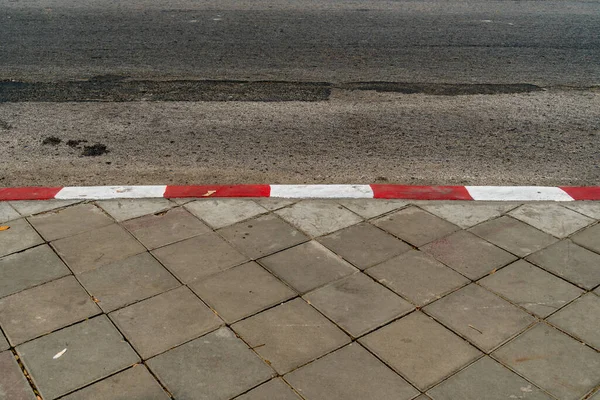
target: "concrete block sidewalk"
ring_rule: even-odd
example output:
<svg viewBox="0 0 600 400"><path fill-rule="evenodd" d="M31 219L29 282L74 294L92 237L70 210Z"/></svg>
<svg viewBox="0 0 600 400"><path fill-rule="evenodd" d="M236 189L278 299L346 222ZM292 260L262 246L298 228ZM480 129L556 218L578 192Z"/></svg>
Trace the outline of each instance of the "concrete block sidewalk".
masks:
<svg viewBox="0 0 600 400"><path fill-rule="evenodd" d="M600 202L547 203L377 200L189 199L148 199L89 201L61 200L0 202L0 399L126 399L131 400L244 399L361 399L395 400L600 399Z"/></svg>

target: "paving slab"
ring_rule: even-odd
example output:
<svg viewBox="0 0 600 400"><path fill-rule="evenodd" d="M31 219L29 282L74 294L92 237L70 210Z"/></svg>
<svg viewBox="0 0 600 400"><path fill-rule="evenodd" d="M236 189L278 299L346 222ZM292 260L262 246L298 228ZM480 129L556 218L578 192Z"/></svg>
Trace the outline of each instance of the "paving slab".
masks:
<svg viewBox="0 0 600 400"><path fill-rule="evenodd" d="M580 339L589 345L600 351L600 298L591 293L588 293L567 306L550 317L548 321L561 329Z"/></svg>
<svg viewBox="0 0 600 400"><path fill-rule="evenodd" d="M479 279L485 275L516 260L515 256L484 240L469 232L464 231L460 231L424 246L422 250L432 255L437 259L458 272L473 280Z"/></svg>
<svg viewBox="0 0 600 400"><path fill-rule="evenodd" d="M241 253L215 233L207 233L154 250L152 254L181 281L185 283L190 283L194 281L230 268L248 261L248 257Z"/></svg>
<svg viewBox="0 0 600 400"><path fill-rule="evenodd" d="M600 399L600 390L598 390L589 397L585 400L596 400Z"/></svg>
<svg viewBox="0 0 600 400"><path fill-rule="evenodd" d="M330 201L318 200L304 200L293 205L276 211L276 214L312 237L316 237L330 233L355 224L362 221L362 218L340 205Z"/></svg>
<svg viewBox="0 0 600 400"><path fill-rule="evenodd" d="M527 260L541 267L546 270L563 278L576 285L589 290L600 284L600 255L581 247L569 240L564 240L527 257Z"/></svg>
<svg viewBox="0 0 600 400"><path fill-rule="evenodd" d="M377 283L367 276L361 273L357 273L309 293L303 296L308 302L353 337L358 337L387 323L413 310L414 306L388 289Z"/></svg>
<svg viewBox="0 0 600 400"><path fill-rule="evenodd" d="M253 200L261 206L270 211L273 211L293 204L299 201L294 199L272 198L258 198Z"/></svg>
<svg viewBox="0 0 600 400"><path fill-rule="evenodd" d="M59 279L0 299L0 325L5 332L10 343L14 346L61 328L101 313L101 311L73 276L67 276Z"/></svg>
<svg viewBox="0 0 600 400"><path fill-rule="evenodd" d="M0 202L0 223L20 218L22 216L7 202Z"/></svg>
<svg viewBox="0 0 600 400"><path fill-rule="evenodd" d="M184 207L196 216L204 221L209 225L215 229L222 228L251 218L267 212L268 210L263 207L252 200L248 199L206 199L204 200L199 200L187 203Z"/></svg>
<svg viewBox="0 0 600 400"><path fill-rule="evenodd" d="M10 201L9 204L23 216L29 216L49 211L54 210L76 204L81 202L81 200L46 200L42 201L36 200L24 200L22 201Z"/></svg>
<svg viewBox="0 0 600 400"><path fill-rule="evenodd" d="M595 219L600 220L600 202L596 201L593 202L589 201L577 201L573 202L567 202L564 206L570 209Z"/></svg>
<svg viewBox="0 0 600 400"><path fill-rule="evenodd" d="M175 203L163 198L150 198L148 199L119 199L99 201L95 203L117 221L123 221L151 214L159 213L175 206Z"/></svg>
<svg viewBox="0 0 600 400"><path fill-rule="evenodd" d="M288 302L260 313L237 323L232 326L233 330L247 343L280 374L284 374L348 343L351 339L341 330L301 299L295 299Z"/></svg>
<svg viewBox="0 0 600 400"><path fill-rule="evenodd" d="M595 252L600 254L600 224L597 224L578 233L571 238L573 242L577 243L577 244Z"/></svg>
<svg viewBox="0 0 600 400"><path fill-rule="evenodd" d="M110 318L143 358L147 359L218 328L223 322L186 287L181 287L110 313Z"/></svg>
<svg viewBox="0 0 600 400"><path fill-rule="evenodd" d="M409 201L376 199L375 201L372 199L343 199L338 201L342 205L357 214L366 219L370 219L387 213L408 205Z"/></svg>
<svg viewBox="0 0 600 400"><path fill-rule="evenodd" d="M258 260L261 264L293 288L300 293L304 293L333 281L354 273L358 270L354 267L316 241L310 241Z"/></svg>
<svg viewBox="0 0 600 400"><path fill-rule="evenodd" d="M235 400L302 400L281 378L275 378L268 382L261 385L245 394L235 398Z"/></svg>
<svg viewBox="0 0 600 400"><path fill-rule="evenodd" d="M436 400L478 400L482 399L491 400L520 399L543 400L551 400L553 399L538 388L492 359L486 356L475 362L429 391L428 394Z"/></svg>
<svg viewBox="0 0 600 400"><path fill-rule="evenodd" d="M71 272L67 267L53 251L48 245L42 245L14 254L0 258L0 298L4 297L9 295L70 274Z"/></svg>
<svg viewBox="0 0 600 400"><path fill-rule="evenodd" d="M261 360L239 339L227 328L221 328L216 331L194 340L149 360L147 364L176 399L187 400L187 399L226 400L241 394L270 379L276 374Z"/></svg>
<svg viewBox="0 0 600 400"><path fill-rule="evenodd" d="M181 284L153 257L148 253L142 253L111 264L98 269L86 272L78 276L79 281L96 300L98 305L106 313L177 287Z"/></svg>
<svg viewBox="0 0 600 400"><path fill-rule="evenodd" d="M492 354L496 358L528 380L560 399L569 400L579 399L600 383L600 354L565 334L543 323L541 322Z"/></svg>
<svg viewBox="0 0 600 400"><path fill-rule="evenodd" d="M359 342L364 345L388 365L418 388L423 391L480 357L481 352L450 331L421 312L417 311L406 316L360 339Z"/></svg>
<svg viewBox="0 0 600 400"><path fill-rule="evenodd" d="M559 204L550 203L526 204L514 210L509 213L512 217L516 218L545 232L560 238L564 238L594 222L593 219L571 210Z"/></svg>
<svg viewBox="0 0 600 400"><path fill-rule="evenodd" d="M375 220L372 222L377 226L415 246L421 246L432 241L455 232L459 227L447 221L433 215L416 207L411 206Z"/></svg>
<svg viewBox="0 0 600 400"><path fill-rule="evenodd" d="M467 339L482 350L488 352L522 331L535 322L535 318L517 307L475 284L471 284L450 294L434 303L423 308L424 311Z"/></svg>
<svg viewBox="0 0 600 400"><path fill-rule="evenodd" d="M84 386L111 375L140 361L138 356L129 345L125 342L120 334L106 316L102 315L31 341L17 347L17 351L26 368L29 372L36 386L44 399L54 399Z"/></svg>
<svg viewBox="0 0 600 400"><path fill-rule="evenodd" d="M444 265L429 254L416 250L410 251L364 271L379 282L418 306L422 306L441 297L454 290L470 282L467 278Z"/></svg>
<svg viewBox="0 0 600 400"><path fill-rule="evenodd" d="M345 259L361 270L372 266L389 259L394 256L404 253L410 250L411 246L378 228L368 223L360 223L323 237L319 238L319 242Z"/></svg>
<svg viewBox="0 0 600 400"><path fill-rule="evenodd" d="M414 399L415 400L430 400L432 399L428 396L424 394L423 394L419 396Z"/></svg>
<svg viewBox="0 0 600 400"><path fill-rule="evenodd" d="M307 400L332 399L330 400L362 399L395 400L408 400L416 396L419 392L393 371L357 343L353 343L323 357L288 374L283 378L288 382Z"/></svg>
<svg viewBox="0 0 600 400"><path fill-rule="evenodd" d="M16 219L4 224L4 226L9 226L9 229L0 231L0 257L21 251L38 245L44 243L44 241L25 219Z"/></svg>
<svg viewBox="0 0 600 400"><path fill-rule="evenodd" d="M76 205L59 210L33 216L28 218L32 226L48 241L64 238L112 224L115 222L98 207L91 203Z"/></svg>
<svg viewBox="0 0 600 400"><path fill-rule="evenodd" d="M230 269L194 283L190 287L196 294L212 308L228 323L232 323L296 296L295 292L253 261Z"/></svg>
<svg viewBox="0 0 600 400"><path fill-rule="evenodd" d="M443 202L436 201L424 204L419 204L419 207L433 214L465 229L489 220L498 217L519 205L514 203L494 202L490 203L484 202L475 202L470 201L466 202Z"/></svg>
<svg viewBox="0 0 600 400"><path fill-rule="evenodd" d="M0 352L0 400L37 400L32 389L24 375L13 354L9 351Z"/></svg>
<svg viewBox="0 0 600 400"><path fill-rule="evenodd" d="M1 331L0 334L0 351L8 350L10 346L7 340L2 333Z"/></svg>

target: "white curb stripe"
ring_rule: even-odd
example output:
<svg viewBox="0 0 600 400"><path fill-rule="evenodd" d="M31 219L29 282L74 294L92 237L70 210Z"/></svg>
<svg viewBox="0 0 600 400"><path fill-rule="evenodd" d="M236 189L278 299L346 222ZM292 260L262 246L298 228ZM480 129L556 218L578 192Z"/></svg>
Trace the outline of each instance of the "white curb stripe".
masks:
<svg viewBox="0 0 600 400"><path fill-rule="evenodd" d="M55 199L63 199L67 200L74 199L95 199L99 200L104 199L131 198L163 198L167 185L158 185L156 186L113 186L65 187L56 194Z"/></svg>
<svg viewBox="0 0 600 400"><path fill-rule="evenodd" d="M373 191L369 185L270 185L270 197L281 198L373 198Z"/></svg>
<svg viewBox="0 0 600 400"><path fill-rule="evenodd" d="M473 200L502 201L573 201L574 199L561 189L557 187L520 186L465 186Z"/></svg>

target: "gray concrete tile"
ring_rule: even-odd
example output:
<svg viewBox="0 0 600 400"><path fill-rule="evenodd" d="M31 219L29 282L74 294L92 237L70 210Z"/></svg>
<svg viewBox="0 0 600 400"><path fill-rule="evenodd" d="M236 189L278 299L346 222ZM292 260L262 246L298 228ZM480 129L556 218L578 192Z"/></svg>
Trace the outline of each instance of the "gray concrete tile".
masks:
<svg viewBox="0 0 600 400"><path fill-rule="evenodd" d="M410 250L411 246L375 227L368 223L362 223L341 230L319 239L318 241L360 269L364 269L372 266L389 259L394 256L404 253Z"/></svg>
<svg viewBox="0 0 600 400"><path fill-rule="evenodd" d="M573 242L577 243L577 244L593 251L600 254L600 224L597 224L578 233L571 238Z"/></svg>
<svg viewBox="0 0 600 400"><path fill-rule="evenodd" d="M232 327L240 336L248 344L280 374L286 373L299 366L309 362L349 342L350 338L338 328L301 299L295 299L234 324Z"/></svg>
<svg viewBox="0 0 600 400"><path fill-rule="evenodd" d="M45 242L30 225L25 219L17 219L4 224L4 226L9 226L9 229L0 231L0 257L14 253L19 252L28 248L36 246Z"/></svg>
<svg viewBox="0 0 600 400"><path fill-rule="evenodd" d="M474 235L465 231L459 231L447 237L438 240L422 247L422 250L432 255L437 259L460 273L473 280L478 279L498 268L499 268L517 259L517 257Z"/></svg>
<svg viewBox="0 0 600 400"><path fill-rule="evenodd" d="M564 206L570 209L585 215L592 218L600 220L600 201L576 201L564 203Z"/></svg>
<svg viewBox="0 0 600 400"><path fill-rule="evenodd" d="M427 389L474 360L481 355L480 351L468 344L459 337L432 319L422 313L417 311L374 332L360 339L359 342L364 345L396 371L416 386L421 390Z"/></svg>
<svg viewBox="0 0 600 400"><path fill-rule="evenodd" d="M596 400L600 399L600 389L598 389L595 393L586 399L587 400Z"/></svg>
<svg viewBox="0 0 600 400"><path fill-rule="evenodd" d="M118 199L99 201L95 203L100 207L117 221L123 221L139 217L150 214L155 214L173 207L175 204L164 198L149 198L147 199Z"/></svg>
<svg viewBox="0 0 600 400"><path fill-rule="evenodd" d="M363 220L359 216L349 211L343 207L331 201L319 200L304 200L289 207L275 211L278 215L293 225L309 235L313 237L321 236L355 224Z"/></svg>
<svg viewBox="0 0 600 400"><path fill-rule="evenodd" d="M52 242L52 245L58 254L67 264L74 273L78 274L98 268L127 258L136 254L145 252L146 250L139 242L120 226L115 224Z"/></svg>
<svg viewBox="0 0 600 400"><path fill-rule="evenodd" d="M270 211L273 211L293 204L298 201L294 199L272 198L258 198L253 200L261 206Z"/></svg>
<svg viewBox="0 0 600 400"><path fill-rule="evenodd" d="M219 314L227 323L231 323L261 311L272 306L294 297L296 293L256 263L251 262L230 269L194 283L190 287L197 295Z"/></svg>
<svg viewBox="0 0 600 400"><path fill-rule="evenodd" d="M425 307L424 311L461 335L480 348L487 352L498 346L519 333L535 322L535 318L506 301L475 284L471 284Z"/></svg>
<svg viewBox="0 0 600 400"><path fill-rule="evenodd" d="M520 260L479 281L480 284L516 304L543 318L559 309L580 295L583 291L577 287L523 260Z"/></svg>
<svg viewBox="0 0 600 400"><path fill-rule="evenodd" d="M358 337L387 323L396 318L413 310L414 306L398 296L388 289L380 285L362 273L357 273L309 293L303 296L307 301L352 336Z"/></svg>
<svg viewBox="0 0 600 400"><path fill-rule="evenodd" d="M4 352L0 352L0 400L35 400L36 397L15 358L11 352L6 351Z"/></svg>
<svg viewBox="0 0 600 400"><path fill-rule="evenodd" d="M32 226L48 241L64 238L112 224L114 221L99 208L92 203L77 205L54 211L30 217L28 219Z"/></svg>
<svg viewBox="0 0 600 400"><path fill-rule="evenodd" d="M429 254L416 250L412 250L406 253L391 259L374 267L368 269L364 271L379 282L417 305L422 306L470 282L468 279L436 260Z"/></svg>
<svg viewBox="0 0 600 400"><path fill-rule="evenodd" d="M574 339L543 323L535 326L506 345L494 352L493 356L533 383L560 399L569 400L579 399L600 383L600 377L598 373L600 369L600 354L589 347L583 345Z"/></svg>
<svg viewBox="0 0 600 400"><path fill-rule="evenodd" d="M478 360L428 392L435 400L478 400L482 399L491 400L518 399L545 400L552 400L552 398L536 387L497 362L486 356Z"/></svg>
<svg viewBox="0 0 600 400"><path fill-rule="evenodd" d="M600 351L600 298L591 293L588 293L575 301L549 318L548 321L554 325L580 339L589 345Z"/></svg>
<svg viewBox="0 0 600 400"><path fill-rule="evenodd" d="M66 266L47 244L29 249L25 251L0 258L0 298L20 291L70 274L70 270Z"/></svg>
<svg viewBox="0 0 600 400"><path fill-rule="evenodd" d="M424 394L421 395L414 399L415 400L430 400L432 399L428 396Z"/></svg>
<svg viewBox="0 0 600 400"><path fill-rule="evenodd" d="M101 311L73 276L67 276L56 280L0 299L0 323L8 338L13 346L90 317L100 313Z"/></svg>
<svg viewBox="0 0 600 400"><path fill-rule="evenodd" d="M149 253L142 253L131 257L79 275L78 279L91 295L95 297L99 306L107 313L122 307L177 287L181 284L157 261Z"/></svg>
<svg viewBox="0 0 600 400"><path fill-rule="evenodd" d="M436 201L429 203L420 205L421 208L433 214L465 229L497 217L514 208L519 204L514 203L496 202L480 202L466 201L464 202L458 201L444 202Z"/></svg>
<svg viewBox="0 0 600 400"><path fill-rule="evenodd" d="M420 246L447 235L461 228L420 209L413 206L398 211L378 219L372 222L377 226L410 243L416 246Z"/></svg>
<svg viewBox="0 0 600 400"><path fill-rule="evenodd" d="M532 253L540 250L558 241L559 240L522 222L513 218L506 216L505 216L483 223L472 228L469 231L498 246L520 257L524 257Z"/></svg>
<svg viewBox="0 0 600 400"><path fill-rule="evenodd" d="M267 212L267 209L259 205L255 201L248 199L205 199L187 203L184 207L193 214L200 218L215 229L221 228L243 221Z"/></svg>
<svg viewBox="0 0 600 400"><path fill-rule="evenodd" d="M102 315L23 344L17 347L17 351L26 368L29 372L36 386L44 399L53 399L113 374L140 361L137 355L122 337L106 316Z"/></svg>
<svg viewBox="0 0 600 400"><path fill-rule="evenodd" d="M223 322L186 287L181 287L110 313L110 318L143 358L147 359L178 345L218 328Z"/></svg>
<svg viewBox="0 0 600 400"><path fill-rule="evenodd" d="M288 382L307 400L332 399L344 400L349 399L408 400L420 393L393 371L357 343L353 343L323 357L288 374L283 378Z"/></svg>
<svg viewBox="0 0 600 400"><path fill-rule="evenodd" d="M290 225L273 215L265 215L254 219L233 225L219 230L220 234L237 248L252 259L260 258L306 241L308 238Z"/></svg>
<svg viewBox="0 0 600 400"><path fill-rule="evenodd" d="M148 371L144 365L134 365L134 367L126 370L73 393L65 397L60 400L165 400L169 400L170 398L160 385Z"/></svg>
<svg viewBox="0 0 600 400"><path fill-rule="evenodd" d="M300 293L304 293L338 279L351 274L355 273L357 269L326 248L318 242L310 241L258 260L264 266L281 279Z"/></svg>
<svg viewBox="0 0 600 400"><path fill-rule="evenodd" d="M560 238L564 238L577 231L594 222L594 220L590 218L564 207L560 204L548 203L528 203L510 212L510 215L543 231Z"/></svg>
<svg viewBox="0 0 600 400"><path fill-rule="evenodd" d="M20 218L21 216L8 202L4 202L0 201L0 223Z"/></svg>
<svg viewBox="0 0 600 400"><path fill-rule="evenodd" d="M302 400L281 378L275 378L268 382L263 384L247 393L235 398L235 400Z"/></svg>
<svg viewBox="0 0 600 400"><path fill-rule="evenodd" d="M194 281L243 263L249 259L216 234L212 233L207 233L151 251L160 261L167 268L184 283L190 283Z"/></svg>
<svg viewBox="0 0 600 400"><path fill-rule="evenodd" d="M396 200L372 199L344 199L337 201L342 205L357 214L366 219L370 219L398 209L407 205L408 201Z"/></svg>
<svg viewBox="0 0 600 400"><path fill-rule="evenodd" d="M204 224L198 219L184 209L180 207L162 213L149 215L124 222L123 226L130 232L145 246L150 250L202 234L211 232L211 229Z"/></svg>
<svg viewBox="0 0 600 400"><path fill-rule="evenodd" d="M600 255L590 251L573 243L569 240L564 240L527 257L527 260L579 286L589 290L600 284Z"/></svg>
<svg viewBox="0 0 600 400"><path fill-rule="evenodd" d="M173 395L177 399L220 400L227 400L248 390L268 380L276 374L261 360L239 339L228 328L222 328L214 332L192 341L160 355L148 361L150 368Z"/></svg>
<svg viewBox="0 0 600 400"><path fill-rule="evenodd" d="M8 350L10 346L7 340L2 333L1 331L0 334L0 351Z"/></svg>
<svg viewBox="0 0 600 400"><path fill-rule="evenodd" d="M10 201L9 204L17 211L24 216L29 216L69 206L75 204L80 203L82 200L42 200L44 201L36 200L24 200L22 201Z"/></svg>

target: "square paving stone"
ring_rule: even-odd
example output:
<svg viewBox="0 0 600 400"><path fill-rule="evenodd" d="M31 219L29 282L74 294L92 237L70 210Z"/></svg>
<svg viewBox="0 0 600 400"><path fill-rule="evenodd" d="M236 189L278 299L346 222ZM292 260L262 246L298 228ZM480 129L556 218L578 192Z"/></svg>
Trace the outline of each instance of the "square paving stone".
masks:
<svg viewBox="0 0 600 400"><path fill-rule="evenodd" d="M36 200L25 200L23 201L9 201L10 205L23 216L29 216L69 206L81 202L81 200L42 200L44 201Z"/></svg>
<svg viewBox="0 0 600 400"><path fill-rule="evenodd" d="M312 305L354 337L358 337L414 309L412 305L362 273L358 273L309 293L303 297Z"/></svg>
<svg viewBox="0 0 600 400"><path fill-rule="evenodd" d="M10 346L7 340L1 332L0 333L0 351L8 350Z"/></svg>
<svg viewBox="0 0 600 400"><path fill-rule="evenodd" d="M211 226L216 229L222 228L251 218L267 212L267 210L252 200L246 199L208 199L204 200L200 200L185 204L185 206L190 212L203 220Z"/></svg>
<svg viewBox="0 0 600 400"><path fill-rule="evenodd" d="M186 287L181 287L113 312L109 316L142 357L146 359L211 331L222 325L222 321Z"/></svg>
<svg viewBox="0 0 600 400"><path fill-rule="evenodd" d="M344 229L319 239L321 243L360 269L364 269L389 259L394 256L408 251L412 247L368 223L362 223Z"/></svg>
<svg viewBox="0 0 600 400"><path fill-rule="evenodd" d="M184 209L180 207L162 213L149 215L124 222L123 226L128 230L145 246L149 249L153 249L196 236L205 233L212 232L209 228L198 219Z"/></svg>
<svg viewBox="0 0 600 400"><path fill-rule="evenodd" d="M551 203L543 203L539 204L526 204L508 213L514 217L541 230L562 239L594 222L594 220L590 218L557 204Z"/></svg>
<svg viewBox="0 0 600 400"><path fill-rule="evenodd" d="M53 399L113 374L140 361L137 355L127 343L106 316L102 315L23 344L17 347L17 351L26 368L29 372L36 386L44 399Z"/></svg>
<svg viewBox="0 0 600 400"><path fill-rule="evenodd" d="M495 352L493 356L533 383L560 399L569 400L579 399L600 383L600 354L565 334L541 322Z"/></svg>
<svg viewBox="0 0 600 400"><path fill-rule="evenodd" d="M343 199L338 202L355 213L366 219L370 219L395 210L405 206L409 203L407 201L395 200L373 199Z"/></svg>
<svg viewBox="0 0 600 400"><path fill-rule="evenodd" d="M343 207L331 201L319 200L305 200L288 207L276 211L277 214L290 223L309 235L315 237L330 233L357 223L362 221L362 218Z"/></svg>
<svg viewBox="0 0 600 400"><path fill-rule="evenodd" d="M300 293L304 293L338 279L354 273L358 270L322 245L314 241L310 241L258 260L264 266Z"/></svg>
<svg viewBox="0 0 600 400"><path fill-rule="evenodd" d="M0 298L20 291L70 274L70 270L66 266L48 245L41 245L25 251L0 258Z"/></svg>
<svg viewBox="0 0 600 400"><path fill-rule="evenodd" d="M425 390L479 357L481 353L462 339L422 313L417 311L374 332L358 340L387 364L421 390Z"/></svg>
<svg viewBox="0 0 600 400"><path fill-rule="evenodd" d="M295 299L286 303L258 314L235 324L232 327L240 336L247 343L280 374L286 373L297 367L309 362L348 343L351 339L313 308L301 299Z"/></svg>
<svg viewBox="0 0 600 400"><path fill-rule="evenodd" d="M485 202L471 202L473 201L459 202L454 201L446 202L435 201L430 203L420 205L421 208L448 221L465 229L497 217L514 208L519 204L498 202L489 203Z"/></svg>
<svg viewBox="0 0 600 400"><path fill-rule="evenodd" d="M554 325L580 339L586 343L600 351L600 298L590 292L550 317L548 321Z"/></svg>
<svg viewBox="0 0 600 400"><path fill-rule="evenodd" d="M416 207L409 207L380 218L374 221L375 225L416 246L421 246L434 240L447 235L459 229L459 227L433 215Z"/></svg>
<svg viewBox="0 0 600 400"><path fill-rule="evenodd" d="M579 286L589 290L600 284L600 255L590 251L573 243L569 240L564 240L529 256L527 260Z"/></svg>
<svg viewBox="0 0 600 400"><path fill-rule="evenodd" d="M420 393L393 371L357 343L353 343L321 358L288 374L283 378L290 383L306 400L335 399L344 400L349 399L408 400Z"/></svg>
<svg viewBox="0 0 600 400"><path fill-rule="evenodd" d="M504 216L476 226L469 231L496 245L518 256L522 257L542 249L558 241L559 240L522 222L508 216Z"/></svg>
<svg viewBox="0 0 600 400"><path fill-rule="evenodd" d="M148 253L142 253L132 257L80 275L79 280L89 293L98 300L98 305L107 313L127 305L180 286L179 282L157 261Z"/></svg>
<svg viewBox="0 0 600 400"><path fill-rule="evenodd" d="M600 253L600 224L595 225L582 231L578 233L572 237L572 241L576 243L597 253Z"/></svg>
<svg viewBox="0 0 600 400"><path fill-rule="evenodd" d="M301 243L308 239L305 235L295 229L290 225L273 215L265 215L254 219L233 225L219 230L220 234L237 248L245 254L254 259L262 257Z"/></svg>
<svg viewBox="0 0 600 400"><path fill-rule="evenodd" d="M520 260L485 278L478 282L483 286L497 293L512 302L543 318L559 309L583 293L582 290L555 276L523 260Z"/></svg>
<svg viewBox="0 0 600 400"><path fill-rule="evenodd" d="M14 346L55 330L90 317L101 312L94 302L73 276L69 276L11 295L0 300L0 324L6 333L9 340Z"/></svg>
<svg viewBox="0 0 600 400"><path fill-rule="evenodd" d="M71 394L65 397L60 400L169 400L170 398L160 385L143 365L135 365L133 367Z"/></svg>
<svg viewBox="0 0 600 400"><path fill-rule="evenodd" d="M19 252L28 248L36 246L43 243L44 241L29 224L25 219L17 219L4 224L5 226L9 226L10 228L6 230L0 231L0 257L13 253Z"/></svg>
<svg viewBox="0 0 600 400"><path fill-rule="evenodd" d="M491 350L525 329L536 321L535 318L506 301L475 284L471 284L427 306L423 310L444 324L465 337L472 343L487 352Z"/></svg>
<svg viewBox="0 0 600 400"><path fill-rule="evenodd" d="M214 332L192 341L160 355L148 361L149 367L177 400L227 400L252 388L268 380L276 374L261 360L239 339L228 328L222 328Z"/></svg>
<svg viewBox="0 0 600 400"><path fill-rule="evenodd" d="M0 400L35 400L36 397L15 358L10 350L4 352L0 352Z"/></svg>
<svg viewBox="0 0 600 400"><path fill-rule="evenodd" d="M382 284L416 304L422 306L470 282L468 279L436 260L429 254L416 250L412 250L365 271L369 275L376 279Z"/></svg>
<svg viewBox="0 0 600 400"><path fill-rule="evenodd" d="M515 261L517 257L474 235L465 231L460 231L449 236L438 240L423 247L422 250L431 254L437 259L458 272L473 280L478 279L498 268L506 265L511 262Z"/></svg>
<svg viewBox="0 0 600 400"><path fill-rule="evenodd" d="M592 218L600 220L600 201L576 201L572 202L567 202L564 206L570 209L585 215Z"/></svg>
<svg viewBox="0 0 600 400"><path fill-rule="evenodd" d="M253 261L217 274L192 284L191 289L203 300L213 308L226 322L231 323L289 299L295 296L295 292Z"/></svg>
<svg viewBox="0 0 600 400"><path fill-rule="evenodd" d="M151 251L160 261L164 265L176 276L185 283L190 283L194 281L243 263L249 259L242 254L215 233L207 233Z"/></svg>
<svg viewBox="0 0 600 400"><path fill-rule="evenodd" d="M9 203L5 202L0 202L0 223L1 223L22 217L21 216L13 207L11 207Z"/></svg>
<svg viewBox="0 0 600 400"><path fill-rule="evenodd" d="M294 199L272 198L258 198L254 200L255 202L266 209L271 211L276 210L293 204L298 201Z"/></svg>
<svg viewBox="0 0 600 400"><path fill-rule="evenodd" d="M112 224L114 221L99 208L93 204L89 203L69 207L59 210L37 215L29 218L30 222L41 235L48 241L50 241L74 235Z"/></svg>
<svg viewBox="0 0 600 400"><path fill-rule="evenodd" d="M117 221L123 221L139 217L150 214L154 214L171 208L176 205L165 198L149 198L147 199L119 199L99 201L96 203L100 207Z"/></svg>
<svg viewBox="0 0 600 400"><path fill-rule="evenodd" d="M95 269L146 251L146 249L125 230L116 224L52 242L52 246L75 274L81 273Z"/></svg>
<svg viewBox="0 0 600 400"><path fill-rule="evenodd" d="M478 400L482 399L491 400L520 399L545 400L552 400L552 398L533 385L487 356L477 361L440 384L428 392L436 400Z"/></svg>
<svg viewBox="0 0 600 400"><path fill-rule="evenodd" d="M268 382L267 382L245 394L235 398L235 400L302 400L281 378L275 378Z"/></svg>

